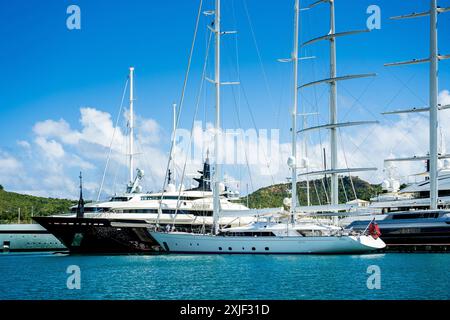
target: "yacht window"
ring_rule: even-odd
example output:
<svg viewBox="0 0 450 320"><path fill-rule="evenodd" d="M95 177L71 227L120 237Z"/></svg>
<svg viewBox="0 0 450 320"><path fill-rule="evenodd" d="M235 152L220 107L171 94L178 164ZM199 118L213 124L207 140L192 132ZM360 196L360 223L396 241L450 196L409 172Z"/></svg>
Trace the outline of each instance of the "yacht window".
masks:
<svg viewBox="0 0 450 320"><path fill-rule="evenodd" d="M112 198L111 198L110 202L126 202L130 200L132 198L128 197L114 197Z"/></svg>
<svg viewBox="0 0 450 320"><path fill-rule="evenodd" d="M434 218L438 218L439 216L439 212L418 212L418 213L398 214L393 215L393 219L421 219Z"/></svg>
<svg viewBox="0 0 450 320"><path fill-rule="evenodd" d="M181 196L179 197L175 195L173 196L164 195L162 198L164 200L180 200L185 201L202 199L203 197L184 196ZM142 201L157 200L161 200L161 197L162 196L142 196L141 199Z"/></svg>

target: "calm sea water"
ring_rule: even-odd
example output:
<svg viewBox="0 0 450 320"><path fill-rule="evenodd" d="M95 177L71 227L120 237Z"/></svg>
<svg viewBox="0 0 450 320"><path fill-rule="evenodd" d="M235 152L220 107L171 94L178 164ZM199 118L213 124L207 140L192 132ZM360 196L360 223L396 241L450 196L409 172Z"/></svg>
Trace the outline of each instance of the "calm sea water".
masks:
<svg viewBox="0 0 450 320"><path fill-rule="evenodd" d="M124 256L82 256L45 253L41 254L11 254L0 254L0 299L450 299L450 254L383 254L356 256L347 255L341 256L212 255L197 256L192 255ZM69 276L66 271L70 265L78 265L81 271L81 289L69 290L66 283ZM372 265L379 266L381 273L381 289L369 290L367 286L368 273L367 268Z"/></svg>

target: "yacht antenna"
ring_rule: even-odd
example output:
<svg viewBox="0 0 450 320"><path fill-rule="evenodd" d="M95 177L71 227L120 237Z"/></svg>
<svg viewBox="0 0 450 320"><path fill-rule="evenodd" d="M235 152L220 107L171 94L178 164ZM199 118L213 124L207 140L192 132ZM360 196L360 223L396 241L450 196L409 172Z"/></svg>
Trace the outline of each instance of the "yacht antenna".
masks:
<svg viewBox="0 0 450 320"><path fill-rule="evenodd" d="M84 216L84 201L82 191L83 187L82 186L82 172L80 172L79 179L80 183L79 187L80 191L80 193L77 210L77 218L83 218Z"/></svg>

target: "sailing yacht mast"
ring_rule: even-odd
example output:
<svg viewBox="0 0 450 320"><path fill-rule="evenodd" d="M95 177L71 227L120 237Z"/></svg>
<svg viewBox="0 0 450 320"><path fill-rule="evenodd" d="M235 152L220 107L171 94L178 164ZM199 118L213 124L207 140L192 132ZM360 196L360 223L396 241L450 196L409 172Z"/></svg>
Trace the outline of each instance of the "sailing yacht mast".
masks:
<svg viewBox="0 0 450 320"><path fill-rule="evenodd" d="M337 120L337 84L335 80L330 81L330 96L329 101L330 119L330 123L332 126L330 129L330 140L331 166L330 168L332 171L337 169L337 126L336 128ZM334 37L330 37L330 78L335 79L337 75L336 68L336 42ZM338 197L338 176L336 172L331 172L331 204L336 206L339 202ZM335 12L334 1L330 0L330 34L335 34Z"/></svg>
<svg viewBox="0 0 450 320"><path fill-rule="evenodd" d="M129 121L129 176L130 186L134 185L133 184L134 176L134 112L133 108L134 98L134 67L129 67L130 90Z"/></svg>
<svg viewBox="0 0 450 320"><path fill-rule="evenodd" d="M221 51L221 0L215 0L215 20L214 24L215 40L215 97L216 101L215 134L215 169L214 176L213 199L213 234L217 234L219 229L218 222L220 211L220 184L221 168L219 156L220 132L221 128L220 121L220 105L221 99L220 95L221 91L220 65Z"/></svg>
<svg viewBox="0 0 450 320"><path fill-rule="evenodd" d="M335 206L339 204L338 190L339 191L338 174L365 171L374 171L378 168L348 168L342 169L338 167L338 157L337 128L346 127L358 125L378 123L378 121L359 121L339 123L337 111L337 82L353 79L372 77L377 75L373 73L347 75L341 76L337 76L337 72L336 68L337 64L336 51L336 38L344 36L368 32L371 31L367 29L343 32L336 33L335 26L335 9L334 0L318 0L307 7L310 9L322 3L329 3L330 7L330 31L325 35L309 40L301 45L304 46L312 44L319 41L326 40L330 42L330 78L319 80L307 83L299 87L300 89L316 85L325 83L330 86L329 97L329 124L306 128L298 131L304 133L313 130L330 129L330 156L331 160L330 169L324 168L324 171L308 172L302 175L331 175L331 205Z"/></svg>
<svg viewBox="0 0 450 320"><path fill-rule="evenodd" d="M438 187L437 183L438 165L438 148L437 150L438 142L438 62L437 41L438 43L437 34L437 0L431 0L430 9L430 92L429 97L430 119L429 133L430 145L430 209L437 209L438 199Z"/></svg>
<svg viewBox="0 0 450 320"><path fill-rule="evenodd" d="M297 163L296 159L297 155L297 124L298 102L298 52L299 24L300 0L295 0L295 5L294 12L295 10L294 27L294 41L292 57L293 64L294 84L294 94L292 116L292 153L291 155L294 163L291 167L292 175L291 179L292 184L291 191L292 192L291 199L291 223L295 222L296 218L297 196Z"/></svg>
<svg viewBox="0 0 450 320"><path fill-rule="evenodd" d="M429 106L426 108L417 108L393 111L382 113L385 114L395 114L417 112L429 112L429 156L408 158L388 159L384 162L401 161L406 161L429 160L430 188L430 209L435 210L438 206L438 159L450 158L450 155L446 154L439 155L438 148L438 111L450 108L450 106L440 106L438 103L438 63L440 60L449 59L450 55L439 55L438 50L437 23L437 14L450 11L450 7L444 8L437 7L437 0L430 0L430 7L429 11L393 17L391 19L397 20L428 16L430 16L430 54L428 58L422 59L414 59L410 61L397 62L385 64L385 66L390 66L409 65L429 62Z"/></svg>

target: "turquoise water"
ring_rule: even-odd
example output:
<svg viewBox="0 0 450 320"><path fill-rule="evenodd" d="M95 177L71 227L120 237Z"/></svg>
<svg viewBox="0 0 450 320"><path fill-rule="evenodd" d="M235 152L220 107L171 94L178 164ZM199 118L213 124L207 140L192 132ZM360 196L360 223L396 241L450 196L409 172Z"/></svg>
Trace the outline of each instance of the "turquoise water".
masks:
<svg viewBox="0 0 450 320"><path fill-rule="evenodd" d="M85 256L54 254L11 254L0 254L0 299L450 299L450 254L383 254L356 256L346 255L342 256L238 255L207 255L201 256L187 255L129 256ZM69 276L65 271L69 265L78 265L81 271L80 289L71 290L67 289L66 281ZM381 289L369 290L367 286L368 273L367 268L372 265L378 266L381 272L380 279Z"/></svg>

